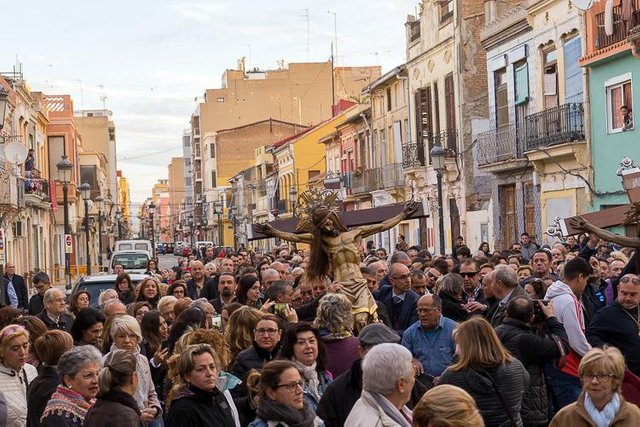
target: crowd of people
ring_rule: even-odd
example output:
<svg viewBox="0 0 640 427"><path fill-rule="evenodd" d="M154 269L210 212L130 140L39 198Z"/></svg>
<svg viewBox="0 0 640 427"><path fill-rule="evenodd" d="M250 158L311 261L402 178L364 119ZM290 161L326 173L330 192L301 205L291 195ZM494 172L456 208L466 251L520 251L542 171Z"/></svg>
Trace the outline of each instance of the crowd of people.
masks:
<svg viewBox="0 0 640 427"><path fill-rule="evenodd" d="M393 253L369 245L362 249L360 270L376 303L378 322L361 327L355 320L348 291L331 277L308 279L309 253L284 245L265 255L245 250L221 253L207 247L202 255L177 259L174 267L162 270L152 259L145 278L138 284L117 264L114 288L103 290L96 302L86 289L69 295L51 285L50 277L41 272L32 277L34 293L30 297L24 279L7 263L0 292L0 424L10 426L234 426L268 427L354 426L632 426L640 423L640 317L640 278L636 266L638 256L630 248L615 248L592 235L540 248L525 234L507 250L491 252L486 242L473 252L459 237L451 255L436 255L400 240Z"/></svg>

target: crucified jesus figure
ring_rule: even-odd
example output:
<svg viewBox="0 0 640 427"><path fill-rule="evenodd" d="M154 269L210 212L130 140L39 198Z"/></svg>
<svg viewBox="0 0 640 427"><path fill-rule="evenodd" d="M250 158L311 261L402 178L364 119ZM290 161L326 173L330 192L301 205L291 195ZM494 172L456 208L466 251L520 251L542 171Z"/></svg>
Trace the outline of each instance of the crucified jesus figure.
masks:
<svg viewBox="0 0 640 427"><path fill-rule="evenodd" d="M569 225L573 228L587 232L596 236L606 241L617 243L622 246L638 249L640 248L640 238L636 237L629 237L616 234L598 227L592 224L580 216L576 216L568 220Z"/></svg>
<svg viewBox="0 0 640 427"><path fill-rule="evenodd" d="M352 303L356 327L358 331L367 324L377 321L377 305L367 286L367 283L360 271L360 249L363 237L367 237L390 229L413 214L419 208L419 202L411 201L406 203L401 213L378 224L347 229L334 210L323 207L316 207L311 214L314 231L309 233L296 234L278 230L266 223L255 225L256 230L262 234L297 243L305 243L310 245L310 258L306 273L309 280L324 279L331 274L334 282L338 282L342 285L340 290Z"/></svg>

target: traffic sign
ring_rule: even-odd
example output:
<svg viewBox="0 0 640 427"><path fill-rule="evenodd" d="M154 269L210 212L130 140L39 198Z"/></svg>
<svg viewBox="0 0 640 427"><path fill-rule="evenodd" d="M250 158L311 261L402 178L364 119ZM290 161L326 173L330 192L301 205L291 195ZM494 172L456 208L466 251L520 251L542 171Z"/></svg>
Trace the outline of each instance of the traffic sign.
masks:
<svg viewBox="0 0 640 427"><path fill-rule="evenodd" d="M71 234L65 234L64 240L65 248L65 253L70 254L73 252L72 239L72 238Z"/></svg>

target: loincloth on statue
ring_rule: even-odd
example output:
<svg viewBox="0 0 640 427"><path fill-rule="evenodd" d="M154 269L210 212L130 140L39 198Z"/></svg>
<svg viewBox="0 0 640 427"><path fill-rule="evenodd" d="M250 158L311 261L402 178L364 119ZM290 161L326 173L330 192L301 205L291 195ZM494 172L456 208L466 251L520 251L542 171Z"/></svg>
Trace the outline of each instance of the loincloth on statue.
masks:
<svg viewBox="0 0 640 427"><path fill-rule="evenodd" d="M368 288L366 279L363 278L345 282L339 282L342 286L339 292L347 297L352 304L352 311L354 315L361 313L366 313L372 316L377 312L377 304Z"/></svg>

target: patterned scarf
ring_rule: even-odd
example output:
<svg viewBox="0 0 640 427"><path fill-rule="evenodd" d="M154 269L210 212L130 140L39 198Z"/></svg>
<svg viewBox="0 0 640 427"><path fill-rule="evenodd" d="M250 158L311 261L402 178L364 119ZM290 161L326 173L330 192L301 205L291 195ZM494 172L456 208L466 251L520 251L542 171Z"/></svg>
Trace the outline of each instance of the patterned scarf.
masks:
<svg viewBox="0 0 640 427"><path fill-rule="evenodd" d="M320 383L317 370L317 363L315 362L310 366L305 365L298 361L294 357L292 361L298 368L302 373L306 382L307 390L318 403L321 398L319 387L320 387Z"/></svg>
<svg viewBox="0 0 640 427"><path fill-rule="evenodd" d="M291 427L314 427L315 415L305 402L303 410L298 410L265 397L261 400L257 409L256 414L259 418L266 422L273 421L277 421L285 423Z"/></svg>
<svg viewBox="0 0 640 427"><path fill-rule="evenodd" d="M75 422L82 422L85 418L87 411L95 402L95 398L88 401L80 394L62 385L58 385L56 390L52 395L43 413L41 420L51 413L57 415L64 416L68 416Z"/></svg>

